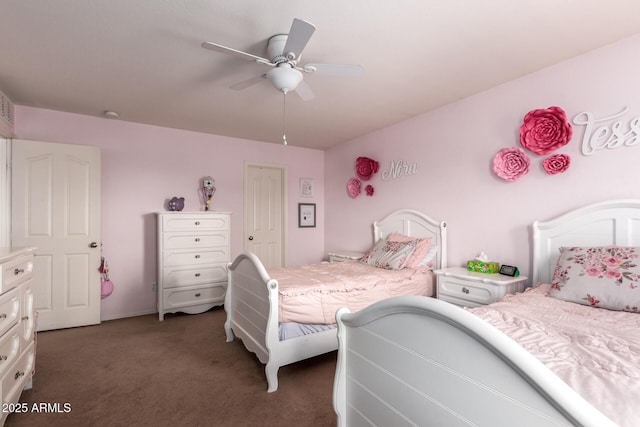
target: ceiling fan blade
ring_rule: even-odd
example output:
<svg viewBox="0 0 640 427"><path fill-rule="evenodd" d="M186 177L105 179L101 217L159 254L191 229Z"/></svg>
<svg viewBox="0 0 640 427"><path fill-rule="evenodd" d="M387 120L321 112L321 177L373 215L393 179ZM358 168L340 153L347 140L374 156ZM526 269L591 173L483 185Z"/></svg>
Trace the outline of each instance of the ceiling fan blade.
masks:
<svg viewBox="0 0 640 427"><path fill-rule="evenodd" d="M310 39L315 30L315 26L307 21L295 18L290 29L285 46L282 54L289 59L294 60L298 58Z"/></svg>
<svg viewBox="0 0 640 427"><path fill-rule="evenodd" d="M263 79L266 78L266 74L262 74L236 83L230 86L231 89L236 90L242 90L247 88L259 82Z"/></svg>
<svg viewBox="0 0 640 427"><path fill-rule="evenodd" d="M262 63L270 64L269 60L265 58L248 53L241 51L228 47L211 42L204 42L200 45L206 49L230 55L244 59L256 61Z"/></svg>
<svg viewBox="0 0 640 427"><path fill-rule="evenodd" d="M296 92L300 97L303 101L308 101L316 97L312 90L310 86L303 80L298 85L295 90Z"/></svg>
<svg viewBox="0 0 640 427"><path fill-rule="evenodd" d="M359 65L339 64L306 64L303 68L304 72L315 73L335 75L360 76L364 74L364 67Z"/></svg>

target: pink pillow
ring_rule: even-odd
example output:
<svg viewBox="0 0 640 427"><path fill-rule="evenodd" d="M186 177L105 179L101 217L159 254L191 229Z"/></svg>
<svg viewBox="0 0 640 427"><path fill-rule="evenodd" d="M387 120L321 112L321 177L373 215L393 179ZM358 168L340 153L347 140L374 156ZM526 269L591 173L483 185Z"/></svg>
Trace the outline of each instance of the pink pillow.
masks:
<svg viewBox="0 0 640 427"><path fill-rule="evenodd" d="M386 239L393 242L407 242L416 241L416 246L414 251L405 265L405 268L417 268L428 253L431 246L432 238L417 238L396 233L390 233Z"/></svg>

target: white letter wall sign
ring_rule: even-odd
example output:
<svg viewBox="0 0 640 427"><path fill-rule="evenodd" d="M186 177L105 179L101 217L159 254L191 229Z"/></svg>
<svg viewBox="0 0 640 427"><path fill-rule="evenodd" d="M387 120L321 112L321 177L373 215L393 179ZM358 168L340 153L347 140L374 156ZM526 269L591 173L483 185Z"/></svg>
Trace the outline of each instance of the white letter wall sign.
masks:
<svg viewBox="0 0 640 427"><path fill-rule="evenodd" d="M408 163L402 160L396 161L391 161L390 168L386 170L382 171L382 180L386 181L390 179L395 179L400 177L405 176L416 174L418 170L417 163Z"/></svg>
<svg viewBox="0 0 640 427"><path fill-rule="evenodd" d="M597 120L592 112L583 112L576 115L572 122L577 125L585 125L585 130L581 147L581 151L583 155L588 156L599 150L617 148L621 146L632 146L640 144L640 117L636 117L629 120L628 126L623 127L622 119L606 125L596 125L599 123L616 119L627 113L630 108L624 107L622 111L616 114L606 117Z"/></svg>

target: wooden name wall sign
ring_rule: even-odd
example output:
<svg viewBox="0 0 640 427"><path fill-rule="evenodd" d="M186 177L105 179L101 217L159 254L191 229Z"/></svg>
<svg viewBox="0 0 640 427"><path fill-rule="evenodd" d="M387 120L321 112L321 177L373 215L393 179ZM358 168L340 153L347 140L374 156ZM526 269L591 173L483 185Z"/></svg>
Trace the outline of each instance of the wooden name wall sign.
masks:
<svg viewBox="0 0 640 427"><path fill-rule="evenodd" d="M624 107L622 111L607 117L600 118L596 118L594 114L590 112L583 112L576 115L573 119L573 123L577 125L585 126L585 130L581 147L581 151L583 155L588 156L602 149L612 149L624 146L634 146L640 144L640 117L636 117L626 120L616 120L625 115L630 108Z"/></svg>
<svg viewBox="0 0 640 427"><path fill-rule="evenodd" d="M390 179L395 179L400 177L405 176L416 174L418 170L417 163L409 163L402 160L396 161L391 161L389 169L384 170L381 175L382 180L386 181Z"/></svg>

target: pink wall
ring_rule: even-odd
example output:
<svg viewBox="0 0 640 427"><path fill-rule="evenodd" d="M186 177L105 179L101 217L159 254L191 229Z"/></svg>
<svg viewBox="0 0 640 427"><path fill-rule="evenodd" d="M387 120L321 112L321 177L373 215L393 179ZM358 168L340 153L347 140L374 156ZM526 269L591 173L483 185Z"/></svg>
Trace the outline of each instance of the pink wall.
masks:
<svg viewBox="0 0 640 427"><path fill-rule="evenodd" d="M524 116L529 110L556 105L564 108L571 120L578 112L591 111L598 117L610 116L629 105L629 112L621 118L625 127L632 118L640 116L640 60L636 53L640 48L640 36L636 36L380 131L365 136L324 152L257 142L18 106L16 110L16 138L99 146L102 150L102 228L105 257L109 260L116 291L102 303L103 320L155 311L155 294L150 291L150 283L156 280L155 212L163 210L166 197L183 194L187 199L186 210L200 210L197 191L200 179L207 174L216 178L217 188L213 209L233 212L232 252L235 257L243 249L243 173L245 161L288 166L288 265L319 261L328 251L341 249L364 250L371 245L371 222L398 208L413 208L448 222L450 265L461 265L482 250L502 263L518 265L526 275L530 269L530 224L535 220L548 219L584 204L615 198L639 198L640 145L600 151L588 157L579 153L585 127L575 125L572 143L557 152L571 155L573 164L567 173L548 177L539 166L542 158L531 153L532 171L520 180L509 184L493 175L490 161L500 148L518 146L518 130ZM417 165L417 174L383 181L379 172L370 183L376 188L374 197L348 198L345 185L355 174L353 166L357 156L368 156L380 161L381 171L388 169L391 161L406 161ZM317 229L297 229L297 203L301 201L318 203ZM315 199L298 198L299 177L315 178Z"/></svg>
<svg viewBox="0 0 640 427"><path fill-rule="evenodd" d="M548 175L540 168L543 157L530 153L531 171L519 181L508 183L492 174L492 158L500 148L519 146L518 137L524 115L531 110L555 105L564 108L570 120L580 112L590 111L600 118L613 115L628 106L630 111L620 118L627 132L630 119L640 116L640 56L640 36L636 36L508 83L437 110L365 136L327 151L325 160L326 250L365 250L371 243L371 222L398 208L414 208L448 223L449 266L463 265L482 250L501 263L518 265L526 275L530 270L530 224L535 220L545 220L586 204L616 198L640 198L640 144L599 151L590 156L581 155L580 147L585 130L584 126L574 126L574 135L569 145L557 151L572 156L572 165L565 174ZM388 169L392 160L417 162L418 174L382 181L380 171L371 182L376 191L373 197L361 196L352 200L345 191L347 180L355 175L353 166L357 156L368 156L380 162L381 170ZM614 119L598 125L610 126Z"/></svg>
<svg viewBox="0 0 640 427"><path fill-rule="evenodd" d="M320 151L238 139L26 107L16 106L16 138L22 139L96 146L101 148L102 170L102 194L101 201L103 254L110 264L110 275L116 286L114 293L102 301L102 320L156 311L156 294L151 291L151 282L156 281L156 223L155 212L163 211L165 199L178 195L186 197L185 210L202 211L198 191L201 178L210 174L216 181L217 190L214 197L213 210L232 212L231 250L233 258L243 250L243 179L245 162L286 166L288 181L288 227L287 231L288 265L294 265L320 261L324 255L324 152ZM297 228L297 202L312 202L317 204L317 228ZM299 177L315 178L314 198L301 199L298 195Z"/></svg>

